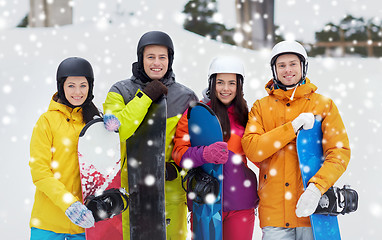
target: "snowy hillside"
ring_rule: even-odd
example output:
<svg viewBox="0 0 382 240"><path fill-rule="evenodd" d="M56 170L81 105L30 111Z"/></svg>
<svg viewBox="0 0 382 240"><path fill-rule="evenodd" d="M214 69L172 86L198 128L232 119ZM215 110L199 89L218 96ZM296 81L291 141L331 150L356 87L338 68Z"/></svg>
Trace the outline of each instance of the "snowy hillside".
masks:
<svg viewBox="0 0 382 240"><path fill-rule="evenodd" d="M0 29L0 110L2 114L0 120L1 152L0 185L2 192L0 198L0 230L2 239L28 239L30 230L28 224L33 201L34 188L29 171L29 143L32 129L40 114L46 110L52 95L56 89L55 75L58 64L65 58L71 56L80 56L90 60L95 71L95 103L100 109L111 84L131 76L131 63L136 60L136 47L139 37L145 32L151 30L163 30L172 37L175 45L175 58L173 68L179 82L191 88L201 97L201 92L207 85L207 69L212 58L219 55L234 55L244 60L246 69L245 95L250 107L257 98L265 96L264 84L272 77L268 63L269 50L255 51L234 47L209 40L183 30L176 15L163 12L151 19L135 16L121 16L113 18L112 25L107 21L79 21L75 25L54 29ZM382 220L382 189L378 181L382 170L381 154L382 114L382 80L382 59L342 58L311 58L309 62L308 76L318 87L318 92L331 97L337 104L348 132L352 149L352 157L347 170L336 185L350 184L358 191L360 199L358 212L339 217L343 239L382 239L380 227ZM257 226L253 239L261 239L261 231Z"/></svg>

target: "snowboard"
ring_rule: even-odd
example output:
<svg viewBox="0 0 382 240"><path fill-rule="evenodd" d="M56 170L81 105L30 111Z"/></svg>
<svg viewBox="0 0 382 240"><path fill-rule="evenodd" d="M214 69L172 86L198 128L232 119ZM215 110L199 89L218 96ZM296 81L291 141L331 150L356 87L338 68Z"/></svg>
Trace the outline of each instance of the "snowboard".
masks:
<svg viewBox="0 0 382 240"><path fill-rule="evenodd" d="M157 239L166 240L165 205L165 152L166 130L167 108L166 99L162 98L157 102L153 102L150 107L145 117L133 135L126 141L127 153L128 183L129 193L130 239Z"/></svg>
<svg viewBox="0 0 382 240"><path fill-rule="evenodd" d="M222 228L222 201L223 181L222 183L223 175L223 164L216 164L208 163L201 166L204 171L218 180L220 190L218 195L213 203L207 203L201 204L194 201L193 204L193 235L195 240L222 240L223 229ZM190 138L191 146L206 146L219 141L223 141L223 136L221 127L218 119L213 111L206 105L200 102L196 102L189 107L187 115L188 121L188 129Z"/></svg>
<svg viewBox="0 0 382 240"><path fill-rule="evenodd" d="M98 118L87 123L80 133L78 145L78 153L83 201L89 196L101 194L104 191L113 188L120 188L120 142L118 132L110 132L105 129L102 117ZM96 222L94 227L85 230L86 238L89 240L108 239L123 240L122 229L122 216L121 214L109 219Z"/></svg>
<svg viewBox="0 0 382 240"><path fill-rule="evenodd" d="M309 130L305 130L303 129L299 131L296 142L297 146L297 150L300 167L304 188L306 189L308 182L316 173L321 167L325 159L323 154L322 143L322 137L321 122L316 119L313 128ZM310 221L312 226L314 238L316 240L325 240L329 239L334 240L339 240L341 239L339 226L337 216L317 214L312 214L310 217Z"/></svg>

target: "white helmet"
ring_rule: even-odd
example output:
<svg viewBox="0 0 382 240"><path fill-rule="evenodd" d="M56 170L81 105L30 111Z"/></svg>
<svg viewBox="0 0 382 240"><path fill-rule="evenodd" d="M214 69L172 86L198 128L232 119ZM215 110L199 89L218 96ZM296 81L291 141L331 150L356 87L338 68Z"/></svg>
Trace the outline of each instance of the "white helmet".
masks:
<svg viewBox="0 0 382 240"><path fill-rule="evenodd" d="M241 85L243 84L244 78L245 77L244 70L244 66L241 60L235 57L229 56L220 56L222 57L217 57L213 59L210 65L208 73L208 87L206 93L208 97L212 88L212 82L211 77L213 74L224 73L232 73L236 74L241 75L241 77L239 81L241 81Z"/></svg>
<svg viewBox="0 0 382 240"><path fill-rule="evenodd" d="M294 54L296 54L299 58L301 62L302 77L301 81L305 80L306 75L308 66L308 57L305 48L299 43L295 41L283 41L278 43L272 48L271 55L270 63L273 75L274 81L276 81L276 84L282 85L282 84L277 78L276 70L275 68L275 64L276 60L280 55L289 53Z"/></svg>
<svg viewBox="0 0 382 240"><path fill-rule="evenodd" d="M241 60L235 57L227 56L223 56L225 57L217 57L213 59L210 65L208 74L208 78L210 78L212 74L223 73L231 73L240 74L244 80L244 66Z"/></svg>

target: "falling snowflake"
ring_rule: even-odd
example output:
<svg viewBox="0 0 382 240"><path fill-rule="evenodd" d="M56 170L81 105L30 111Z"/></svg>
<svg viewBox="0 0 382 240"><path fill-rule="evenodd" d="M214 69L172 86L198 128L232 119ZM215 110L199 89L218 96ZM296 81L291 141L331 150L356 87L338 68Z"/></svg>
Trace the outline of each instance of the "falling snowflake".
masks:
<svg viewBox="0 0 382 240"><path fill-rule="evenodd" d="M186 169L190 169L193 168L193 161L191 159L187 158L183 160L182 163L182 167Z"/></svg>
<svg viewBox="0 0 382 240"><path fill-rule="evenodd" d="M94 150L96 154L102 154L103 150L103 148L99 146L97 146L97 148L96 146Z"/></svg>
<svg viewBox="0 0 382 240"><path fill-rule="evenodd" d="M277 174L277 170L275 168L271 168L273 169L270 169L269 174L272 176L276 176Z"/></svg>
<svg viewBox="0 0 382 240"><path fill-rule="evenodd" d="M252 185L250 180L246 179L245 181L244 179L243 185L248 188L249 187Z"/></svg>
<svg viewBox="0 0 382 240"><path fill-rule="evenodd" d="M153 186L155 184L156 180L154 176L150 174L149 174L145 177L144 182L147 186Z"/></svg>
<svg viewBox="0 0 382 240"><path fill-rule="evenodd" d="M199 126L195 124L191 124L190 127L191 131L197 135L201 134L202 130L201 130L200 126Z"/></svg>
<svg viewBox="0 0 382 240"><path fill-rule="evenodd" d="M192 200L194 200L196 198L196 194L193 192L189 192L188 194L188 198Z"/></svg>
<svg viewBox="0 0 382 240"><path fill-rule="evenodd" d="M238 165L242 163L242 156L238 154L234 154L232 158L232 163L236 165Z"/></svg>
<svg viewBox="0 0 382 240"><path fill-rule="evenodd" d="M205 202L208 204L212 204L216 202L216 196L214 194L210 193L206 195L205 198Z"/></svg>
<svg viewBox="0 0 382 240"><path fill-rule="evenodd" d="M134 167L132 168L137 168L139 166L139 162L135 159L134 158L130 158L128 162L129 166Z"/></svg>

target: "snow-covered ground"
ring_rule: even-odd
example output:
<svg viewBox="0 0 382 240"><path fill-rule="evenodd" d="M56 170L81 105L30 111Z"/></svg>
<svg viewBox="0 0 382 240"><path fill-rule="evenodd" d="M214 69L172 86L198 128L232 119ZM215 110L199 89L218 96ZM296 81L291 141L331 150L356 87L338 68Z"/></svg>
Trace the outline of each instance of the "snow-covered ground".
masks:
<svg viewBox="0 0 382 240"><path fill-rule="evenodd" d="M155 15L151 18L143 17L144 8L141 15L130 16L114 15L112 24L99 18L95 21L78 21L75 25L58 28L36 29L15 29L7 28L0 30L0 142L1 148L0 188L0 231L2 239L28 239L30 231L28 223L33 202L34 190L29 170L29 143L32 129L40 114L46 110L52 95L56 89L55 75L58 64L65 58L71 56L80 56L89 60L95 69L95 103L100 109L111 84L131 76L131 63L136 60L136 45L141 35L150 30L163 30L172 37L175 45L175 58L173 67L179 82L191 88L201 97L201 92L207 85L207 69L212 58L219 55L234 55L244 60L246 69L245 95L250 107L257 98L265 96L264 84L272 77L268 63L270 50L252 51L215 42L183 30L177 17L164 11L162 16ZM318 87L318 92L331 97L338 106L347 129L352 149L352 157L347 170L336 185L351 184L359 193L359 208L357 212L344 216L339 216L339 220L343 239L382 239L382 231L378 229L382 223L382 188L379 181L382 169L381 152L382 94L379 93L382 88L382 60L374 58L369 59L349 57L349 58L310 58L308 76ZM258 227L258 218L253 239L261 239L261 231Z"/></svg>

